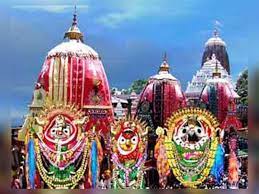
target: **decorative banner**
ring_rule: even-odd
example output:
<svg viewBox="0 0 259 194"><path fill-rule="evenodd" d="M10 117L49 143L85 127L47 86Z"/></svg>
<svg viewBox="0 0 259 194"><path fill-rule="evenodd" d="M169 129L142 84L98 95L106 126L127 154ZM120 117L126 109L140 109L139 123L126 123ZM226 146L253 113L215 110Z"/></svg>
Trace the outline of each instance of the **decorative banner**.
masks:
<svg viewBox="0 0 259 194"><path fill-rule="evenodd" d="M156 130L156 134L158 135L157 142L154 149L155 153L155 154L157 169L159 176L159 183L160 187L164 189L166 186L167 182L167 178L170 174L170 167L168 163L168 160L166 152L166 147L164 143L165 141L165 133L163 128L159 127Z"/></svg>
<svg viewBox="0 0 259 194"><path fill-rule="evenodd" d="M87 165L90 146L90 142L87 134L83 129L84 124L88 121L88 118L77 108L71 105L58 104L52 104L46 101L46 104L38 116L33 118L33 130L30 131L30 135L33 139L35 143L35 151L37 171L38 171L41 178L50 188L74 188L83 177L84 177ZM32 150L31 146L33 146L31 137L28 145L30 150ZM30 172L31 165L29 165L28 170Z"/></svg>
<svg viewBox="0 0 259 194"><path fill-rule="evenodd" d="M141 122L140 120L134 119L125 119L119 121L114 124L111 131L112 135L112 141L113 149L112 160L114 164L113 175L113 188L144 188L144 164L147 156L146 154L147 144L147 140L148 128L145 123Z"/></svg>
<svg viewBox="0 0 259 194"><path fill-rule="evenodd" d="M205 110L197 108L185 108L187 109L182 109L174 113L167 121L167 135L165 139L166 154L168 159L168 162L176 178L186 187L196 187L204 181L208 176L214 163L216 152L219 142L219 137L220 131L219 124L216 118L209 112Z"/></svg>

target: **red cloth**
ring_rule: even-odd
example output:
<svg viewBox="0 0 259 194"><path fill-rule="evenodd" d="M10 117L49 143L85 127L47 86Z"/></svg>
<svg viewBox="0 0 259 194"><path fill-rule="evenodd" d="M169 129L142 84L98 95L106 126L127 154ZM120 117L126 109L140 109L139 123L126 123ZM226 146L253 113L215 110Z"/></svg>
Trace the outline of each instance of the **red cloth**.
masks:
<svg viewBox="0 0 259 194"><path fill-rule="evenodd" d="M186 100L184 94L181 90L180 83L176 80L162 80L150 79L148 84L145 87L142 92L140 96L139 105L146 101L152 104L153 110L152 110L154 114L159 114L159 122L157 122L162 124L160 125L164 125L166 121L172 114L175 111L186 106ZM156 111L158 110L156 110L155 106L160 103L161 103L161 113ZM160 92L156 91L156 86L160 86L161 88ZM160 98L156 98L156 96L162 97Z"/></svg>
<svg viewBox="0 0 259 194"><path fill-rule="evenodd" d="M105 133L109 132L108 120L113 120L113 111L112 107L110 91L107 78L102 64L101 60L97 58L90 58L75 56L52 56L47 58L46 58L41 71L38 78L38 82L35 87L35 89L42 87L49 95L50 99L56 101L60 101L64 103L76 104L79 108L83 108L90 117L90 120L95 123L100 122L100 125L96 127L97 130L101 130ZM93 127L91 125L89 128Z"/></svg>

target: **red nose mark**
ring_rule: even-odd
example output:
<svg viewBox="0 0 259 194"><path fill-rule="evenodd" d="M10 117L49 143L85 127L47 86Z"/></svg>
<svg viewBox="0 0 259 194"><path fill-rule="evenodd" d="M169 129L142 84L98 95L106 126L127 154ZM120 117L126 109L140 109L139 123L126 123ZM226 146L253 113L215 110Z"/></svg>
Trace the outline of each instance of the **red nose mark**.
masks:
<svg viewBox="0 0 259 194"><path fill-rule="evenodd" d="M62 131L57 131L58 136L59 135L62 135Z"/></svg>

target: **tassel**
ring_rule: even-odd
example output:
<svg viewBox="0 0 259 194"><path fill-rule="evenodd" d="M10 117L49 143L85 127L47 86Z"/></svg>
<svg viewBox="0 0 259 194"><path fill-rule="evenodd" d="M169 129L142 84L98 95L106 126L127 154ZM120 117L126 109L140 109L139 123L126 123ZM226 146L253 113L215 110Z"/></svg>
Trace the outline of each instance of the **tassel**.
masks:
<svg viewBox="0 0 259 194"><path fill-rule="evenodd" d="M29 183L31 188L34 189L35 187L35 182L36 168L35 157L34 142L32 138L31 138L28 143L28 167L29 167L28 171L29 177Z"/></svg>
<svg viewBox="0 0 259 194"><path fill-rule="evenodd" d="M92 142L91 151L91 168L92 188L95 188L96 186L98 171L98 157L97 142L95 140Z"/></svg>
<svg viewBox="0 0 259 194"><path fill-rule="evenodd" d="M211 173L210 174L214 176L217 182L218 183L219 183L224 170L224 154L225 152L223 146L220 144L219 144L216 152L214 164L211 170Z"/></svg>

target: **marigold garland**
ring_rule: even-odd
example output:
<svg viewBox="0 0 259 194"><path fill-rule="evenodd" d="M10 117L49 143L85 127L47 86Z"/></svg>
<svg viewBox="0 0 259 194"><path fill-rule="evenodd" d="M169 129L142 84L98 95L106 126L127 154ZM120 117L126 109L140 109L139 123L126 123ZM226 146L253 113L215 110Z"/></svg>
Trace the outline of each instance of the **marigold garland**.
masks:
<svg viewBox="0 0 259 194"><path fill-rule="evenodd" d="M214 163L215 159L216 152L219 141L219 137L216 137L216 130L220 130L218 121L211 113L203 109L197 108L185 108L187 109L182 109L176 112L167 120L168 132L164 142L166 149L166 154L168 158L168 162L175 176L184 186L192 188L196 188L200 184L207 178ZM209 148L210 148L207 155L204 159L204 168L202 168L198 174L199 176L196 180L192 181L186 180L183 178L186 172L180 169L178 164L180 159L177 156L176 144L172 140L172 138L176 125L181 119L186 118L193 115L198 115L200 120L206 123L211 130L211 139Z"/></svg>
<svg viewBox="0 0 259 194"><path fill-rule="evenodd" d="M87 138L86 142L86 146L84 150L83 155L82 163L80 167L75 173L75 175L70 177L71 178L61 179L55 178L51 176L48 175L48 171L44 168L41 156L38 139L35 139L36 160L36 164L39 171L39 173L43 180L51 189L56 188L69 188L73 189L78 183L83 176L84 176L87 165L88 157L89 143Z"/></svg>

